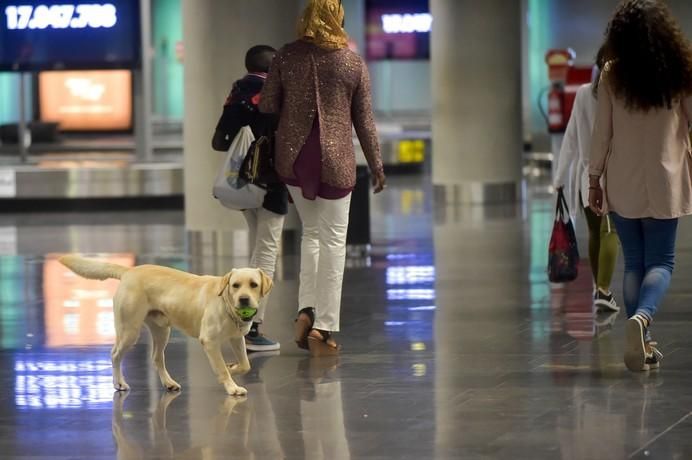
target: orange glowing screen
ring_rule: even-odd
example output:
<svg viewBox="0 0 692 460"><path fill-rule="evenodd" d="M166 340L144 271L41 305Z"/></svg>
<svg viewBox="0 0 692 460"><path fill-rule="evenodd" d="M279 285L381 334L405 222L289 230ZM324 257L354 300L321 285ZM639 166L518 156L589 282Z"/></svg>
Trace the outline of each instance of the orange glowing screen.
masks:
<svg viewBox="0 0 692 460"><path fill-rule="evenodd" d="M96 71L48 71L39 73L39 106L42 122L58 122L62 131L114 131L130 129L132 124L132 79L130 70L100 70Z"/></svg>
<svg viewBox="0 0 692 460"><path fill-rule="evenodd" d="M112 300L120 281L111 279L103 281L84 279L75 274L56 260L61 254L49 254L44 265L44 282L46 346L51 347L96 345L109 345L114 343L115 333ZM131 254L121 254L93 258L106 262L132 267L135 262L135 256Z"/></svg>

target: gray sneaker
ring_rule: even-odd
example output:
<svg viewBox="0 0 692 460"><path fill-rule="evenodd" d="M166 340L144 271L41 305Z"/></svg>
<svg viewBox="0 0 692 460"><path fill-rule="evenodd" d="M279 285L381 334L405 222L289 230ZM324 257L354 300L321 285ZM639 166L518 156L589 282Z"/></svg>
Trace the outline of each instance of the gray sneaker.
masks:
<svg viewBox="0 0 692 460"><path fill-rule="evenodd" d="M246 350L251 351L260 352L271 351L275 351L280 349L280 343L272 340L261 334L254 336L249 335L248 333L245 337Z"/></svg>

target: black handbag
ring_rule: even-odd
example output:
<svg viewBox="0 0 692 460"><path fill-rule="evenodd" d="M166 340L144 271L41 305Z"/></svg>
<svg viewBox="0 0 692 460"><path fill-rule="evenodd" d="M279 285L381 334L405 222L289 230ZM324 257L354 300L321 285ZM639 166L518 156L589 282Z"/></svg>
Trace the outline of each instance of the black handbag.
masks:
<svg viewBox="0 0 692 460"><path fill-rule="evenodd" d="M274 136L259 136L251 145L241 168L241 173L244 179L248 182L266 188L267 185L278 182L278 177L274 168Z"/></svg>

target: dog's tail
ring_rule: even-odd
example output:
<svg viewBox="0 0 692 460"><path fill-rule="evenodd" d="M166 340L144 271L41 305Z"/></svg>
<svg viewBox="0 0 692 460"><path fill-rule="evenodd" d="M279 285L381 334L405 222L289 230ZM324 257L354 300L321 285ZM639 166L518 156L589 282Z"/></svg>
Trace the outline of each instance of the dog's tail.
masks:
<svg viewBox="0 0 692 460"><path fill-rule="evenodd" d="M73 255L67 255L59 258L60 263L61 263L77 274L85 278L90 279L104 280L109 278L120 279L124 273L130 269L120 265L98 261L92 259L88 259Z"/></svg>

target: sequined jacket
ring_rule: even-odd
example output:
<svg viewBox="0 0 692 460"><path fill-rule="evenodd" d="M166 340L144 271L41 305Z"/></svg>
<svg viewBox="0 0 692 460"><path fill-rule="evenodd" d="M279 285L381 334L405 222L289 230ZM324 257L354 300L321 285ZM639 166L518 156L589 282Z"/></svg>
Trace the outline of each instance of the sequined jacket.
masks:
<svg viewBox="0 0 692 460"><path fill-rule="evenodd" d="M352 138L352 125L356 131L370 169L374 173L382 172L382 163L372 107L369 73L363 60L355 53L347 49L325 49L305 41L300 40L285 46L277 53L261 95L260 110L267 113L280 113L276 147L276 168L279 175L288 178L295 178L293 166L312 128L315 116L319 117L322 165L321 180L330 186L345 189L354 187L356 180L356 164Z"/></svg>
<svg viewBox="0 0 692 460"><path fill-rule="evenodd" d="M651 109L647 112L631 110L613 90L609 62L601 74L601 81L598 88L597 107L590 153L590 175L602 177L605 198L604 208L628 219L650 218L663 220L692 215L692 152L689 141L688 114L692 114L692 95L687 95L668 108Z"/></svg>

